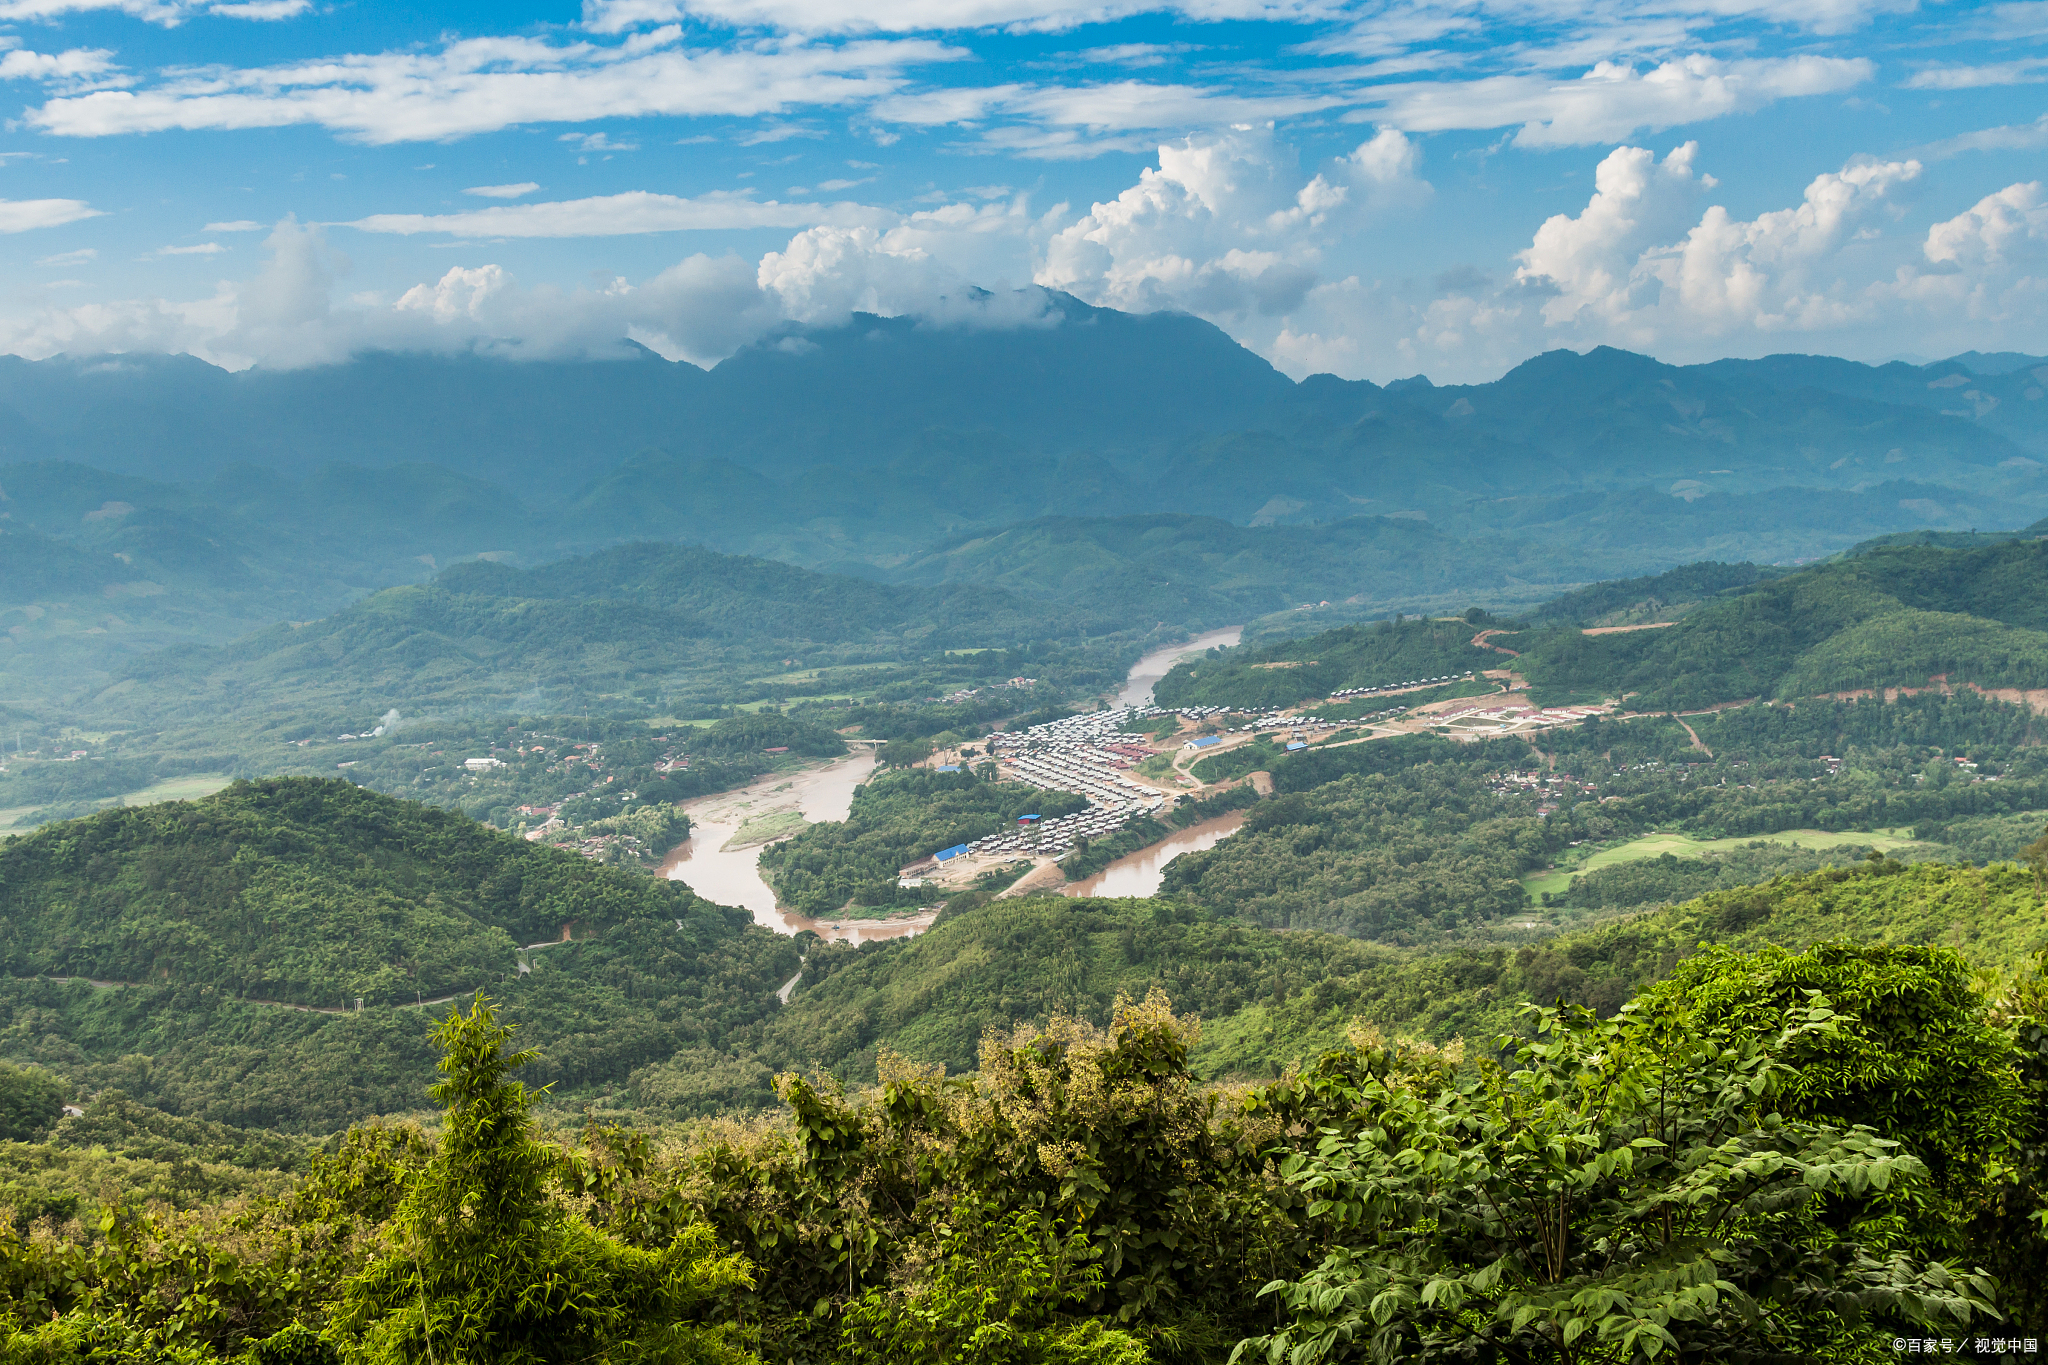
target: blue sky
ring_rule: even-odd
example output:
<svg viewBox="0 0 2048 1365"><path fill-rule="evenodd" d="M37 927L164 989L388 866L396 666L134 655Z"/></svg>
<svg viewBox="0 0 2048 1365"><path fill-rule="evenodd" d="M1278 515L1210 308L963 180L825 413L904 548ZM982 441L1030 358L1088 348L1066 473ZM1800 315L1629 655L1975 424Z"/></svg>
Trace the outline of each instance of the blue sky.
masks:
<svg viewBox="0 0 2048 1365"><path fill-rule="evenodd" d="M2048 346L2048 0L1972 5L1886 0L1550 0L1372 3L1319 0L635 0L435 6L283 0L0 0L0 76L13 103L0 152L0 248L8 269L0 348L28 355L174 349L235 366L321 363L373 345L603 355L625 336L703 364L788 321L828 323L858 309L1027 326L1042 308L1034 283L1122 309L1180 308L1209 318L1292 373L1482 379L1550 346L1624 345L1679 361L1796 349L1870 358Z"/></svg>

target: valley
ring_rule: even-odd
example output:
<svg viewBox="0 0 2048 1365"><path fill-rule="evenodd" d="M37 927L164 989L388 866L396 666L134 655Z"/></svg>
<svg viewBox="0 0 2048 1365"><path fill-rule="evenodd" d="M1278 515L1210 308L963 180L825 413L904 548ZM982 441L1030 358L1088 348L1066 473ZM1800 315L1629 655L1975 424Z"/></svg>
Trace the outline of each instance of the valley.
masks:
<svg viewBox="0 0 2048 1365"><path fill-rule="evenodd" d="M232 1202L308 1198L340 1163L397 1189L455 1121L423 1107L450 1039L507 1037L537 1054L520 1066L534 1149L580 1163L603 1218L670 1218L763 1269L724 1309L790 1360L827 1359L859 1299L932 1252L925 1204L871 1194L914 1170L1014 1214L1027 1188L1109 1238L1097 1214L1076 1213L1062 1182L1098 1181L1106 1200L1143 1199L1147 1233L1209 1247L1172 1198L1131 1193L1164 1148L1132 1127L1159 1118L1198 1179L1309 1275L1302 1248L1326 1223L1292 1205L1282 1164L1316 1159L1297 1135L1351 1129L1378 1087L1505 1076L1537 1051L1721 1038L1705 1020L1765 980L1739 1048L1792 1048L1788 1010L1818 989L1844 1002L1914 992L1924 1017L1952 1018L1967 1062L1922 1065L1985 1150L2016 1151L2018 1021L2039 1017L2048 719L2030 702L2048 672L2047 563L2031 493L2005 504L2012 530L1931 529L1921 512L1867 519L1874 487L1809 486L1794 541L1744 523L1795 470L1757 399L1743 473L1655 493L1637 402L1539 434L1578 491L1506 493L1482 511L1456 480L1538 467L1530 375L1427 399L1472 410L1424 421L1419 389L1259 382L1263 434L1133 442L1103 456L1109 475L1068 451L1053 464L1088 500L1078 515L933 482L989 519L835 521L944 469L943 461L877 474L807 521L792 510L771 542L730 532L718 547L590 533L585 540L509 508L468 475L411 473L402 487L501 506L488 554L428 544L394 522L344 563L315 538L293 585L273 572L255 510L223 517L190 486L3 471L9 548L48 568L18 594L0 760L0 1116L11 1094L66 1097L0 1148L0 1208L21 1238L104 1246L90 1230L224 1218ZM1912 1244L2012 1272L2043 1254L2010 1220L2048 1195L1983 1155L1927 1177L1953 1239ZM1223 1334L1182 1358L1213 1365L1259 1327L1234 1309L1268 1279L1205 1252L1147 1271L1187 1295L1176 1318ZM1885 437L1949 451L1944 476L1986 498L2024 481L1975 464L2032 428L1857 409ZM99 593L124 622L90 636L94 555L165 555L164 525L211 540L216 576ZM1305 450L1397 480L1390 512L1284 484L1253 503L1249 469L1308 479ZM1616 354L1543 361L1550 386L1699 382ZM1925 1058L1933 1035L1892 1032L1892 1015L1844 1013L1858 1046ZM1889 1105L1930 1172L1959 1146L1938 1119ZM1209 510L1148 510L1138 471L1178 470ZM1359 464L1356 442L1426 432L1435 464ZM1600 440L1635 431L1644 464L1599 474ZM607 516L661 507L658 488L609 483ZM1708 542L1812 563L1676 558ZM945 446L964 480L1005 446ZM1133 1111L1084 1109L1112 1070ZM634 456L631 478L718 472ZM751 481L728 471L729 514L745 523ZM1689 517L1709 535L1651 543Z"/></svg>
<svg viewBox="0 0 2048 1365"><path fill-rule="evenodd" d="M2048 1322L2048 0L1456 2L605 0L383 5L300 0L0 0L0 260L0 1365L1896 1365L1904 1357L2037 1365Z"/></svg>

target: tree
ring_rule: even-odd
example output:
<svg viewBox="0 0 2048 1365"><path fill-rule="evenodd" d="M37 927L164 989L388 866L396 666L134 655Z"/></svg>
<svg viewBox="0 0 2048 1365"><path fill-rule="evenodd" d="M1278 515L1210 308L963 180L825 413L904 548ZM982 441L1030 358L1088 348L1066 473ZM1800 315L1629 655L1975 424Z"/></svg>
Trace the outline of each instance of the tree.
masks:
<svg viewBox="0 0 2048 1365"><path fill-rule="evenodd" d="M1774 1104L1789 1076L1781 1057L1802 1040L1831 1033L1838 1022L1823 1000L1784 1010L1769 1031L1697 1027L1681 1003L1630 1004L1611 1022L1577 1009L1539 1011L1530 1037L1500 1041L1514 1048L1514 1067L1368 1067L1349 1120L1325 1127L1314 1151L1290 1156L1282 1171L1331 1229L1335 1246L1307 1276L1267 1285L1293 1320L1276 1332L1244 1342L1232 1358L1297 1365L1360 1360L1646 1361L1668 1353L1684 1360L1744 1361L1803 1356L1861 1321L1953 1327L1994 1312L1988 1278L1871 1246L1859 1209L1868 1194L1925 1180L1923 1164L1874 1131L1785 1120Z"/></svg>
<svg viewBox="0 0 2048 1365"><path fill-rule="evenodd" d="M444 1079L429 1092L447 1110L440 1150L407 1191L387 1232L388 1250L345 1286L339 1329L356 1340L350 1353L367 1362L502 1365L569 1361L731 1363L753 1360L720 1333L689 1322L717 1290L751 1283L748 1265L739 1257L718 1255L708 1228L692 1221L659 1249L626 1246L574 1215L560 1195L577 1168L530 1134L529 1092L509 1074L536 1059L535 1051L507 1052L511 1029L498 1023L489 1000L480 993L467 1016L458 1007L435 1029Z"/></svg>
<svg viewBox="0 0 2048 1365"><path fill-rule="evenodd" d="M19 1141L38 1141L60 1119L67 1088L57 1077L38 1067L18 1067L0 1062L0 1140Z"/></svg>
<svg viewBox="0 0 2048 1365"><path fill-rule="evenodd" d="M1699 1027L1768 1034L1785 1014L1818 993L1838 1012L1832 1028L1789 1036L1779 1059L1788 1069L1775 1101L1786 1118L1836 1125L1865 1125L1897 1141L1932 1171L1930 1198L1939 1206L1910 1239L1933 1251L1959 1251L1970 1214L2016 1157L2031 1116L2010 1035L1989 1021L1967 964L1950 950L1915 944L1862 944L1824 941L1798 953L1772 946L1750 955L1713 947L1682 962L1668 981L1651 988L1650 997L1690 1011Z"/></svg>
<svg viewBox="0 0 2048 1365"><path fill-rule="evenodd" d="M2048 901L2048 829L2044 829L2042 836L2026 847L2022 856L2034 873L2037 895Z"/></svg>
<svg viewBox="0 0 2048 1365"><path fill-rule="evenodd" d="M1025 1211L1001 1217L986 1208L962 1208L928 1275L908 1293L892 1294L874 1288L846 1309L843 1319L842 1358L853 1365L1143 1365L1151 1360L1143 1343L1125 1331L1106 1328L1099 1319L1066 1317L1061 1308L1082 1305L1103 1286L1101 1268L1091 1262L1086 1234L1076 1231L1061 1240L1043 1216Z"/></svg>
<svg viewBox="0 0 2048 1365"><path fill-rule="evenodd" d="M906 739L892 739L879 747L878 756L883 764L891 766L910 767L929 758L934 751L933 742L927 739Z"/></svg>

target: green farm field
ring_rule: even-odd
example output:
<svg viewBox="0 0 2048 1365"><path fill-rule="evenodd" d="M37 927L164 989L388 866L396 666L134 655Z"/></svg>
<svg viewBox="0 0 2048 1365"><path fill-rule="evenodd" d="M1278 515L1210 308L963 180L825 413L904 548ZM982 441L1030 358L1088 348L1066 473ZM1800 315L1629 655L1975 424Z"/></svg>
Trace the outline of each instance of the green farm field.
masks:
<svg viewBox="0 0 2048 1365"><path fill-rule="evenodd" d="M224 789L233 780L229 774L215 772L181 775L99 802L103 806L123 805L138 806L170 801L199 799ZM0 810L0 839L27 832L33 825L24 826L20 822L44 808L38 804Z"/></svg>
<svg viewBox="0 0 2048 1365"><path fill-rule="evenodd" d="M1562 894L1576 876L1608 866L1658 857L1667 853L1682 858L1696 858L1709 853L1723 853L1758 841L1808 849L1824 849L1848 845L1873 847L1888 853L1916 843L1907 827L1869 831L1827 831L1808 829L1708 840L1700 840L1675 832L1657 832L1599 850L1575 864L1531 874L1521 879L1533 901L1540 903L1543 894Z"/></svg>

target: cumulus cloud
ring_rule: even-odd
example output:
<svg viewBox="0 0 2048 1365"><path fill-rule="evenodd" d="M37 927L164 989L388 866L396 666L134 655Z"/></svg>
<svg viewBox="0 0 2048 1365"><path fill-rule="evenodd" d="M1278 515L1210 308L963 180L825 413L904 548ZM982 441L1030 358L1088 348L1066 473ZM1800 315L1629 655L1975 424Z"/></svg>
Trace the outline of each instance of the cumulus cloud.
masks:
<svg viewBox="0 0 2048 1365"><path fill-rule="evenodd" d="M17 48L0 55L0 80L34 79L42 81L85 82L116 70L112 60L113 53L106 49L71 49L58 53L48 54Z"/></svg>
<svg viewBox="0 0 2048 1365"><path fill-rule="evenodd" d="M481 197L499 199L519 198L538 190L542 187L536 182L518 182L520 183L469 187L463 190L464 194Z"/></svg>
<svg viewBox="0 0 2048 1365"><path fill-rule="evenodd" d="M35 264L43 267L66 268L88 263L97 259L99 252L93 248L83 248L56 254L38 259Z"/></svg>
<svg viewBox="0 0 2048 1365"><path fill-rule="evenodd" d="M1636 133L1756 110L1781 99L1841 92L1871 79L1876 69L1869 60L1808 56L1725 60L1695 53L1641 71L1628 62L1599 61L1576 80L1561 80L1534 74L1499 75L1468 81L1422 81L1374 88L1369 94L1381 107L1369 117L1411 132L1520 126L1514 142L1523 147L1552 147L1616 141Z"/></svg>
<svg viewBox="0 0 2048 1365"><path fill-rule="evenodd" d="M1596 168L1594 194L1578 216L1554 215L1537 230L1532 245L1519 255L1518 280L1543 280L1557 292L1543 310L1550 322L1569 321L1589 307L1610 316L1628 312L1644 284L1635 269L1646 253L1681 236L1697 211L1698 194L1707 186L1693 174L1698 144L1688 142L1659 161L1649 149L1620 147Z"/></svg>
<svg viewBox="0 0 2048 1365"><path fill-rule="evenodd" d="M1740 221L1716 204L1676 242L1660 246L1654 224L1693 191L1694 144L1687 144L1653 168L1651 155L1639 148L1620 148L1600 165L1596 195L1578 218L1552 217L1520 257L1519 279L1551 285L1558 292L1542 308L1546 322L1599 323L1622 334L1650 339L1681 331L1692 338L1747 332L1824 331L1851 326L1870 317L1874 303L1840 267L1841 252L1868 222L1881 217L1922 174L1919 162L1864 162L1814 178L1798 206Z"/></svg>
<svg viewBox="0 0 2048 1365"><path fill-rule="evenodd" d="M1413 145L1390 128L1346 157L1347 169L1296 170L1270 138L1169 146L1130 190L1047 237L1036 279L1126 309L1180 308L1209 318L1295 375L1320 370L1377 378L1424 370L1441 379L1488 377L1544 348L1614 344L1688 361L1798 347L1854 355L1983 344L1987 321L2001 329L2048 324L2048 197L2036 182L2010 186L1934 227L1923 242L1895 228L1925 178L1916 159L1860 159L1812 178L1795 204L1742 219L1712 200L1718 182L1701 168L1699 147L1686 142L1665 155L1626 145L1602 158L1585 206L1541 223L1506 270L1457 269L1429 281L1377 279L1359 270L1380 215L1359 211L1370 171L1387 187L1424 193ZM1339 227L1353 249L1337 249Z"/></svg>
<svg viewBox="0 0 2048 1365"><path fill-rule="evenodd" d="M1048 289L1135 312L1169 307L1205 316L1294 374L1322 370L1381 379L1422 369L1440 380L1486 377L1545 348L1615 343L1681 361L1794 348L1858 355L1967 346L2048 324L2048 195L2037 181L2009 185L1928 226L1901 229L1901 216L1928 187L1918 160L1861 158L1813 177L1792 204L1742 217L1718 202L1699 147L1689 141L1663 154L1625 144L1600 159L1584 205L1531 226L1522 251L1420 280L1373 276L1377 235L1415 231L1407 216L1432 195L1416 142L1387 126L1342 155L1307 164L1268 127L1170 141L1128 189L1079 213L1065 204L1036 212L1022 193L944 203L908 215L859 206L614 197L394 220L392 230L507 236L589 231L607 217L653 230L731 224L721 213L792 213L788 244L757 259L693 255L655 276L577 289L525 284L483 249L416 285L385 295L341 292L349 268L319 227L286 220L270 233L263 269L192 301L139 300L0 317L0 349L37 356L60 350L186 350L226 364L311 365L368 349L465 350L515 356L609 355L629 336L669 356L708 363L788 322L831 324L856 311L920 315L939 325L1029 326L1057 318Z"/></svg>
<svg viewBox="0 0 2048 1365"><path fill-rule="evenodd" d="M765 254L758 269L757 282L787 318L810 323L838 322L854 311L886 314L969 315L984 322L994 315L1029 321L1025 314L1014 314L1009 279L1028 258L1031 240L1042 224L1029 216L1026 198L1017 195L1004 203L951 204L909 215L887 226L819 226L797 234L782 251ZM1030 303L1024 309L1033 318L1043 312L1042 303ZM994 287L993 299L982 297L983 285Z"/></svg>
<svg viewBox="0 0 2048 1365"><path fill-rule="evenodd" d="M690 198L638 191L576 200L499 206L452 214L378 214L338 225L369 232L406 235L433 233L470 237L558 238L627 235L692 230L803 226L823 222L861 223L884 215L855 204L827 205L757 201L740 194L716 193Z"/></svg>
<svg viewBox="0 0 2048 1365"><path fill-rule="evenodd" d="M2004 270L2017 265L2041 264L2048 239L2048 205L2040 182L2017 183L1986 197L1964 213L1930 227L1923 250L1930 263L1954 265L1964 270Z"/></svg>
<svg viewBox="0 0 2048 1365"><path fill-rule="evenodd" d="M263 231L267 225L254 220L232 220L207 223L203 230L209 233Z"/></svg>
<svg viewBox="0 0 2048 1365"><path fill-rule="evenodd" d="M1193 138L1159 148L1159 165L1144 171L1135 185L1051 237L1034 277L1036 282L1125 310L1181 308L1212 317L1285 314L1297 306L1318 277L1323 251L1337 235L1355 231L1382 211L1422 201L1431 188L1418 177L1419 152L1401 132L1386 128L1345 156L1306 176L1269 129L1243 129L1221 137Z"/></svg>

